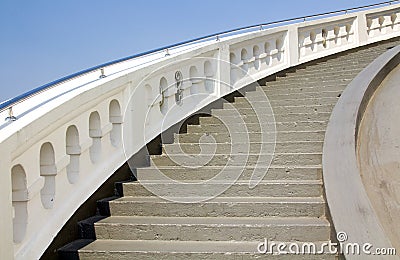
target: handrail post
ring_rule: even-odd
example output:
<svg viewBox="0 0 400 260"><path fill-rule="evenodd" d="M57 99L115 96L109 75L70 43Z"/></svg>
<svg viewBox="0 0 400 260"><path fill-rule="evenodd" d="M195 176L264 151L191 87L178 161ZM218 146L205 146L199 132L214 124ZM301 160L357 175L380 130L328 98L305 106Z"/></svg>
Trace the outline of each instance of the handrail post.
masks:
<svg viewBox="0 0 400 260"><path fill-rule="evenodd" d="M170 56L169 49L167 49L169 48L165 49L165 56Z"/></svg>
<svg viewBox="0 0 400 260"><path fill-rule="evenodd" d="M9 116L5 118L5 121L16 121L17 119L13 114L13 108L11 105L8 110Z"/></svg>
<svg viewBox="0 0 400 260"><path fill-rule="evenodd" d="M101 74L99 78L105 78L106 76L104 72L104 68L101 68L100 70Z"/></svg>

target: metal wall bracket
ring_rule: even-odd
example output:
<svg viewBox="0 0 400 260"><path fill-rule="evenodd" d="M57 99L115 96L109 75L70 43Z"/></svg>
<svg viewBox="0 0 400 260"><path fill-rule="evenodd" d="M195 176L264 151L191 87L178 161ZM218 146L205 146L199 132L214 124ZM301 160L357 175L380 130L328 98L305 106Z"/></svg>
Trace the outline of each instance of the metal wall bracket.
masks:
<svg viewBox="0 0 400 260"><path fill-rule="evenodd" d="M182 87L183 83L183 76L181 72L179 71L178 70L175 74L175 76L176 86L177 90L175 94L175 98L176 104L181 105L182 105L183 91Z"/></svg>

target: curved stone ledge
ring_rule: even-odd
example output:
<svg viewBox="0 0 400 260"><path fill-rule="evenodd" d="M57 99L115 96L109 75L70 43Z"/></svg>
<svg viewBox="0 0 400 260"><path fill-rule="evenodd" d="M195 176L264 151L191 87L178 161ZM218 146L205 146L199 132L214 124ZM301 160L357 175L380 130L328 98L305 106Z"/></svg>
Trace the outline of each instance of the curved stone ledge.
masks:
<svg viewBox="0 0 400 260"><path fill-rule="evenodd" d="M375 91L388 74L400 63L400 45L383 54L360 73L347 87L333 110L326 132L323 151L323 176L327 201L332 219L336 232L346 232L348 238L345 243L371 243L374 248L381 247L392 247L390 242L370 201L361 178L357 160L357 139L360 123L363 117L365 110ZM346 255L346 259L365 259L371 256L363 255Z"/></svg>

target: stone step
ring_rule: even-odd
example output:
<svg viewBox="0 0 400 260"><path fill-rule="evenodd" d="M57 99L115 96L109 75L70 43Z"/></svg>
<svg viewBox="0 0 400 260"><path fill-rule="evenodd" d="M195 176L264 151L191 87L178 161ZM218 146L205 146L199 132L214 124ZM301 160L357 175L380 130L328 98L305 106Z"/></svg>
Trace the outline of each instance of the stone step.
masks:
<svg viewBox="0 0 400 260"><path fill-rule="evenodd" d="M332 60L324 61L320 62L314 66L312 67L315 69L335 68L347 68L351 69L357 67L361 69L365 67L371 63L374 59L372 58L367 58L369 59L357 60Z"/></svg>
<svg viewBox="0 0 400 260"><path fill-rule="evenodd" d="M342 67L348 65L353 65L368 64L374 60L374 56L355 56L351 57L351 54L350 56L344 57L341 59L330 59L326 61L322 61L317 64L320 65L328 65Z"/></svg>
<svg viewBox="0 0 400 260"><path fill-rule="evenodd" d="M291 77L292 78L284 77L278 78L277 77L276 82L281 82L287 84L294 83L292 84L307 83L311 85L328 84L333 84L337 83L338 84L342 83L345 84L349 84L354 78L353 74L346 77L341 76L343 75L337 75L336 78L334 76L330 77L314 77L310 78L304 77L299 78Z"/></svg>
<svg viewBox="0 0 400 260"><path fill-rule="evenodd" d="M321 83L324 85L330 85L335 84L334 80L336 75L337 78L349 79L353 79L361 72L363 68L358 67L350 68L350 72L348 72L348 69L344 69L335 67L320 69L308 69L302 70L295 74L290 74L285 77L278 78L274 81L266 82L265 86L277 84L282 83L286 83L287 84L286 80L290 80L292 81L296 78L295 75L297 75L298 83L317 82L316 79L321 78L327 81L331 81L327 83L325 82ZM337 84L344 84L346 85L350 83L347 81L340 82L338 80ZM303 81L303 78L309 79Z"/></svg>
<svg viewBox="0 0 400 260"><path fill-rule="evenodd" d="M264 87L264 91L267 96L275 94L286 94L305 93L319 92L332 91L343 91L347 85L348 84L338 84L325 86L317 85L312 85L305 83L306 84L302 84L290 86L284 85L282 86Z"/></svg>
<svg viewBox="0 0 400 260"><path fill-rule="evenodd" d="M337 103L338 99L337 97L317 97L311 98L295 99L292 97L288 97L287 99L277 100L269 100L267 103L265 100L259 101L256 100L251 103L255 105L253 106L271 105L272 107L279 106L299 106L304 105L308 106L317 105L325 105L327 104L334 105ZM249 100L247 98L243 97L235 97L235 104L243 103L245 104L249 104Z"/></svg>
<svg viewBox="0 0 400 260"><path fill-rule="evenodd" d="M299 80L298 82L287 82L283 80L279 80L281 81L268 82L266 85L262 85L258 87L265 92L263 93L269 94L271 94L266 91L268 91L276 89L296 89L304 87L313 87L317 88L330 87L334 87L332 86L339 87L345 89L350 82L344 81L346 82L336 82L336 83L331 81L323 82L324 81L320 82L315 81L311 82L303 81Z"/></svg>
<svg viewBox="0 0 400 260"><path fill-rule="evenodd" d="M174 143L199 143L206 135L209 140L211 136L217 143L229 143L244 142L247 140L250 142L272 142L276 140L280 142L287 142L291 141L295 142L304 141L323 141L325 136L325 131L290 131L268 132L235 132L230 131L231 133L227 132L213 133L209 132L201 133L174 134Z"/></svg>
<svg viewBox="0 0 400 260"><path fill-rule="evenodd" d="M267 166L269 158L273 157L272 164L289 166L298 165L317 165L321 164L322 158L322 154L318 153L275 153L274 155L244 154L231 154L227 155L223 154L190 155L186 154L186 155L179 154L173 155L155 155L151 156L151 166L179 166L188 167L213 166L244 166L246 165L251 166L256 165L263 166ZM261 157L263 161L258 161Z"/></svg>
<svg viewBox="0 0 400 260"><path fill-rule="evenodd" d="M334 106L332 105L317 105L313 106L284 106L272 107L273 114L296 113L310 113L323 112L327 112L331 113ZM250 105L247 107L241 107L229 109L225 108L223 109L212 109L212 115L218 115L220 116L225 115L229 116L235 113L239 113L242 115L255 115L258 110L262 111L269 112L269 110L262 107L250 107ZM297 93L305 93L307 92L297 91ZM288 91L284 90L281 94ZM310 91L315 91L315 89L311 89ZM281 91L276 91L279 92Z"/></svg>
<svg viewBox="0 0 400 260"><path fill-rule="evenodd" d="M221 123L230 125L231 124L251 124L253 123L260 124L260 120L262 123L269 122L293 122L316 121L327 121L330 117L331 113L323 112L319 112L317 113L311 113L313 114L305 113L294 113L280 114L268 115L264 114L259 116L240 116L242 117L234 116L221 116L220 119L215 117L200 117L200 124L219 124ZM244 128L244 126L241 127Z"/></svg>
<svg viewBox="0 0 400 260"><path fill-rule="evenodd" d="M112 216L140 216L147 217L151 216L168 217L185 217L189 218L196 217L288 217L322 217L325 213L325 204L322 197L280 197L276 198L272 197L216 197L203 202L191 203L186 203L170 201L155 196L139 197L125 197L110 201L110 209Z"/></svg>
<svg viewBox="0 0 400 260"><path fill-rule="evenodd" d="M336 98L313 98L309 99L309 98L302 100L298 100L299 104L295 103L293 99L283 100L278 100L280 101L275 100L253 101L251 106L248 99L244 97L235 100L238 102L232 103L232 108L250 108L271 109L283 107L290 107L297 106L295 107L305 106L309 107L316 106L331 106L333 107L336 103L338 99Z"/></svg>
<svg viewBox="0 0 400 260"><path fill-rule="evenodd" d="M347 71L351 71L353 72L359 70L360 72L363 68L365 64L350 64L347 66L337 66L339 65L330 66L324 63L319 63L315 65L306 66L308 67L297 70L299 72L299 76L301 77L303 72L318 73L322 73L336 70L339 73L343 72L344 73Z"/></svg>
<svg viewBox="0 0 400 260"><path fill-rule="evenodd" d="M265 95L269 96L271 91L277 89L277 90L298 89L305 88L309 88L311 87L316 89L317 90L313 92L319 92L330 91L329 88L331 88L336 91L339 90L344 90L350 82L339 82L335 83L331 82L302 82L304 81L295 82L275 81L259 87L262 89L260 90L264 91Z"/></svg>
<svg viewBox="0 0 400 260"><path fill-rule="evenodd" d="M133 216L127 217L113 216L100 221L95 224L97 239L137 240L139 239L144 240L191 241L206 241L210 240L217 241L241 241L252 240L263 241L266 236L281 241L321 241L329 239L330 231L330 227L329 223L326 219L306 217L302 218L285 218L281 217L271 218L261 218L253 217L249 218L241 217L165 217Z"/></svg>
<svg viewBox="0 0 400 260"><path fill-rule="evenodd" d="M266 254L258 252L258 247L260 243L265 243L265 240L259 241L176 241L154 240L111 240L109 239L97 240L83 248L79 250L79 259L84 260L129 260L133 259L148 260L160 259L167 260L197 260L216 259L223 260L240 259L242 260L266 258L276 260L304 260L337 259L335 255L328 252L322 254L272 254L268 252L272 251L277 252L277 245L282 243L287 245L285 250L288 251L291 243L294 242L301 248L306 248L311 242L286 241L288 242L274 241L266 237L270 249ZM318 251L324 247L322 242L313 242ZM276 245L271 249L271 241Z"/></svg>
<svg viewBox="0 0 400 260"><path fill-rule="evenodd" d="M260 132L262 127L264 130L265 128L269 129L274 123L276 131L321 131L325 130L327 125L327 121L300 121L298 122L291 122L261 123L263 124L255 123L249 123L245 126L248 132ZM187 132L190 133L200 133L209 132L213 133L228 132L228 126L231 132L242 128L242 125L235 124L225 125L221 123L217 124L188 125Z"/></svg>
<svg viewBox="0 0 400 260"><path fill-rule="evenodd" d="M288 78L292 78L301 76L300 78L304 76L314 77L321 76L330 76L335 75L336 72L337 74L337 69L325 70L320 71L317 75L315 72L315 70L310 67L303 69L299 69L294 72L291 72L287 73L286 77ZM340 73L340 75L357 75L361 70L358 68L350 69L342 68L343 72Z"/></svg>
<svg viewBox="0 0 400 260"><path fill-rule="evenodd" d="M315 98L320 98L337 97L341 95L343 91L341 90L334 90L330 91L322 91L316 92L300 93L280 94L270 94L269 93L268 98L271 102L271 100L292 99L296 99ZM255 96L251 97L252 102L253 100L264 101L264 97L255 94ZM247 92L250 93L252 92Z"/></svg>
<svg viewBox="0 0 400 260"><path fill-rule="evenodd" d="M310 106L314 105L325 105L329 104L332 105L336 105L337 101L338 101L338 97L314 97L308 98L296 99L288 97L287 99L275 100L269 100L269 101L272 106L272 107L279 106L283 106L304 105Z"/></svg>
<svg viewBox="0 0 400 260"><path fill-rule="evenodd" d="M272 149L278 153L322 153L323 141L319 141L315 142L311 141L306 141L302 142L279 142L275 143L275 149L273 149L273 144L269 143L235 143L235 147L233 148L232 144L228 143L217 143L213 144L207 143L182 143L164 144L161 151L165 154L177 154L181 153L192 154L198 154L202 151L214 151L215 148L215 154L230 154L232 150L239 151L239 153L246 153L255 154Z"/></svg>
<svg viewBox="0 0 400 260"><path fill-rule="evenodd" d="M183 197L195 197L200 189L205 191L201 196L208 197L218 194L216 191L221 191L226 190L217 196L221 197L233 197L237 196L242 197L317 197L322 196L322 180L267 180L261 181L258 185L251 189L249 187L249 181L237 181L233 184L229 182L216 181L208 183L198 180L188 181L176 183L176 182L141 180L138 182L129 182L123 184L124 196L132 196L139 197L154 196L154 194L145 187L149 187L158 191L156 195L166 197L166 196ZM179 188L183 186L187 186L187 188Z"/></svg>
<svg viewBox="0 0 400 260"><path fill-rule="evenodd" d="M208 180L215 177L225 169L228 171L236 171L238 167L227 167L227 168L216 166L206 166L190 169L183 167L165 166L167 167L161 167L153 168L155 167L137 168L137 179L155 180L159 180L160 176L158 175L160 172L169 178L176 180ZM322 170L321 165L301 166L291 166L291 167L275 165L271 165L270 167L260 168L261 171L266 171L266 176L262 179L267 180L320 180L322 176ZM239 167L243 171L238 180L250 180L254 172L254 167L246 166L245 168Z"/></svg>

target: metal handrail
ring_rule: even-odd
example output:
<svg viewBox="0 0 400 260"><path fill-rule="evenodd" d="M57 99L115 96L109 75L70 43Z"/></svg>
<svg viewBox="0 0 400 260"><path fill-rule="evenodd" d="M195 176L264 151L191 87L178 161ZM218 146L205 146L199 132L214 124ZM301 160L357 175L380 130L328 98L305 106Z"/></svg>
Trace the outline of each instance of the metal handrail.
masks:
<svg viewBox="0 0 400 260"><path fill-rule="evenodd" d="M85 75L98 70L102 73L100 77L104 76L104 68L113 65L137 58L164 51L168 51L170 49L183 46L197 42L203 41L215 37L218 41L222 35L236 33L240 31L247 30L255 28L264 29L264 27L279 24L292 22L301 20L304 21L311 18L351 12L356 10L365 9L378 6L389 5L395 2L399 2L400 0L392 0L379 3L345 9L300 17L287 19L271 22L241 27L220 32L173 44L151 50L112 61L89 68L64 77L41 86L31 90L18 96L3 102L0 105L0 113L8 109L10 112L8 119L14 120L17 118L12 115L12 108L13 106L54 87L60 84Z"/></svg>

